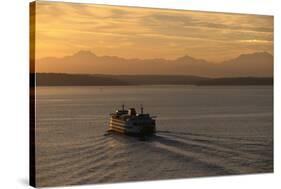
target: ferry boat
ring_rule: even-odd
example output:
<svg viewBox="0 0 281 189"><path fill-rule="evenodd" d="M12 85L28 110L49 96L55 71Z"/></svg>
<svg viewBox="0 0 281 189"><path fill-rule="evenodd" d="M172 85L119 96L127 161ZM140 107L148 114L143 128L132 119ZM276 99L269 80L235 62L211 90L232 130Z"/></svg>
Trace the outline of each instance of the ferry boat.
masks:
<svg viewBox="0 0 281 189"><path fill-rule="evenodd" d="M150 114L147 114L143 112L143 108L141 105L141 113L137 114L136 110L133 108L125 109L123 104L121 110L117 110L115 111L117 112L110 114L110 119L108 131L111 132L111 131L115 132L129 135L144 136L154 135L156 131L155 122L155 116L150 116Z"/></svg>

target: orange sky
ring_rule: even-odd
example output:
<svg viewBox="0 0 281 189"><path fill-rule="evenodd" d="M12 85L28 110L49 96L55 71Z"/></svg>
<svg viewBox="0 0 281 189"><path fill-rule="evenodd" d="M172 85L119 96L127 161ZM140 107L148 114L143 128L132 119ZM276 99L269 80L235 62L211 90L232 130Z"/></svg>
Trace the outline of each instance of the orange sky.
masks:
<svg viewBox="0 0 281 189"><path fill-rule="evenodd" d="M126 58L157 58L174 59L186 55L210 61L218 62L235 57L241 54L250 53L260 51L266 51L273 54L273 16L267 16L215 13L187 11L123 7L87 4L67 3L50 2L38 1L36 8L36 59L47 57L61 57L71 55L81 50L89 50L96 54L101 56L105 55L118 56Z"/></svg>

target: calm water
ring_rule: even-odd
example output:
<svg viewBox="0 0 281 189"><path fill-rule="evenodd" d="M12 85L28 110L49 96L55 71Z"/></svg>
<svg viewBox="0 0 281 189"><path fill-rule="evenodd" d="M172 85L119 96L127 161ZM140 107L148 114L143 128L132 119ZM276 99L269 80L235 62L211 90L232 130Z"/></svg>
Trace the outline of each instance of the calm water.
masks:
<svg viewBox="0 0 281 189"><path fill-rule="evenodd" d="M181 178L204 176L269 172L273 172L273 88L269 86L206 87L184 86L119 86L115 87L38 87L36 93L37 102L36 113L36 160L37 182L39 186L49 186L146 180ZM147 141L141 141L136 138L119 135L104 135L109 121L109 113L120 107L122 103L130 107L136 107L139 112L140 103L144 105L145 111L157 117L157 135Z"/></svg>

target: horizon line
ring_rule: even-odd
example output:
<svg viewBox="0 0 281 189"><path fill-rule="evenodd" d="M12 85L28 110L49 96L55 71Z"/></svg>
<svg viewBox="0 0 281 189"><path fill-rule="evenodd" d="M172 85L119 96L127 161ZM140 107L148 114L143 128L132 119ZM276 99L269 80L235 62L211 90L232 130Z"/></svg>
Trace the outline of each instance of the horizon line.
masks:
<svg viewBox="0 0 281 189"><path fill-rule="evenodd" d="M180 76L187 77L185 76L192 77L196 77L212 79L221 78L274 78L274 76L249 76L251 75L243 76L239 76L229 77L231 76L213 77L205 76L193 75L175 74L139 74L107 74L91 73L93 74L87 73L71 73L63 72L65 73L59 72L37 72L33 73L31 72L28 74L53 74L70 75L75 75L92 76L96 75L105 76Z"/></svg>

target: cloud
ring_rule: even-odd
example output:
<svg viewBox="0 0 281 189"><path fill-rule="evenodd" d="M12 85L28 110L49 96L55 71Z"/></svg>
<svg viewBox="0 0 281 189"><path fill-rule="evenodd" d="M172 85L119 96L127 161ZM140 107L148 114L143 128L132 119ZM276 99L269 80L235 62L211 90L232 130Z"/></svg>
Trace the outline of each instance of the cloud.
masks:
<svg viewBox="0 0 281 189"><path fill-rule="evenodd" d="M102 55L109 55L122 56L130 58L138 58L142 57L153 58L173 58L186 54L186 53L215 61L218 59L225 59L244 53L248 53L261 50L261 49L272 53L273 49L273 17L267 16L236 14L213 13L196 11L188 11L136 8L101 5L69 3L41 2L37 2L37 22L36 26L37 36L37 56L41 58L47 56L64 56L68 54L72 54L82 49L80 48L90 49Z"/></svg>

